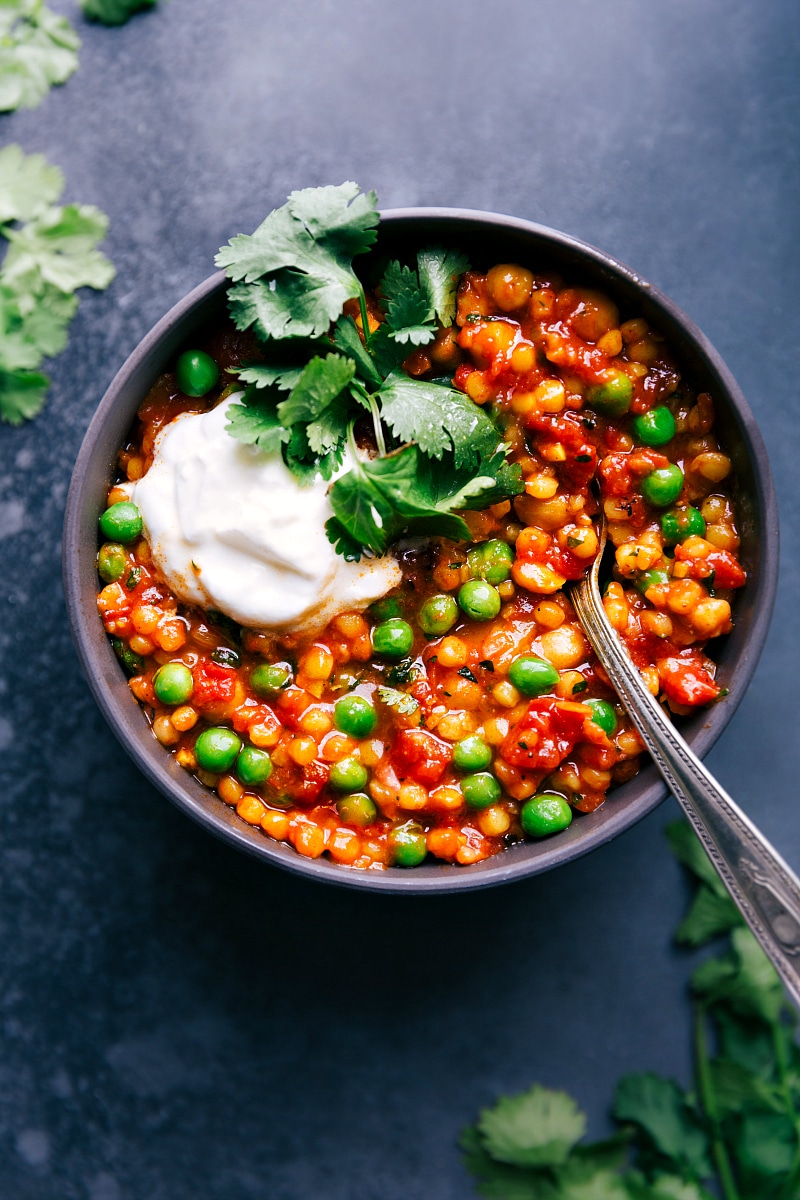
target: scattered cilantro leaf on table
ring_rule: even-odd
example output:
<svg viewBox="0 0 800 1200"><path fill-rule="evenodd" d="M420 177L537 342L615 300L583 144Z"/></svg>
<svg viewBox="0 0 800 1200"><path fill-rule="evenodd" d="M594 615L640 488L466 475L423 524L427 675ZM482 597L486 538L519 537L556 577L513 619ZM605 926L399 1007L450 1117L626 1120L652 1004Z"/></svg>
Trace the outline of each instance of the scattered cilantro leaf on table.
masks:
<svg viewBox="0 0 800 1200"><path fill-rule="evenodd" d="M77 68L80 39L68 20L47 7L42 0L0 0L0 112L36 107L46 95L52 86L64 83Z"/></svg>
<svg viewBox="0 0 800 1200"><path fill-rule="evenodd" d="M618 1085L613 1111L621 1133L605 1143L582 1143L583 1117L566 1094L535 1087L519 1096L502 1099L461 1136L463 1162L474 1178L478 1193L494 1200L713 1200L800 1200L800 1051L793 1038L796 1018L783 995L777 975L741 919L731 923L698 915L697 897L680 929L690 928L692 946L729 933L730 949L705 961L693 976L696 1083L691 1091L649 1072L626 1076ZM701 845L688 825L677 823L667 829L671 848L697 879L704 906L720 899L718 884Z"/></svg>
<svg viewBox="0 0 800 1200"><path fill-rule="evenodd" d="M98 22L108 26L118 26L124 24L135 14L155 7L157 0L80 0L81 8L85 17L90 20Z"/></svg>
<svg viewBox="0 0 800 1200"><path fill-rule="evenodd" d="M86 286L104 290L114 277L114 267L96 247L107 231L107 217L92 206L56 205L64 184L63 175L40 155L25 156L17 145L0 150L0 236L9 244L0 267L0 419L15 425L36 415L44 403L49 378L37 370L44 359L60 353L66 346L69 326L78 308L77 289Z"/></svg>

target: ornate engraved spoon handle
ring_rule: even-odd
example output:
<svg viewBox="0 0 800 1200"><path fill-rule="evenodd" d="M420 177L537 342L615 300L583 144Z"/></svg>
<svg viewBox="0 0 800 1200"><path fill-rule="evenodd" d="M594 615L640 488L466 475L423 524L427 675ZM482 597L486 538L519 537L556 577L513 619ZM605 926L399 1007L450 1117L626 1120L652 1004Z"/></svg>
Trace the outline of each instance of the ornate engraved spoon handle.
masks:
<svg viewBox="0 0 800 1200"><path fill-rule="evenodd" d="M590 575L573 588L571 598L587 636L657 766L696 831L711 860L754 935L777 970L794 1003L800 1008L800 881L764 837L696 757L646 687L605 615L597 581L600 553Z"/></svg>

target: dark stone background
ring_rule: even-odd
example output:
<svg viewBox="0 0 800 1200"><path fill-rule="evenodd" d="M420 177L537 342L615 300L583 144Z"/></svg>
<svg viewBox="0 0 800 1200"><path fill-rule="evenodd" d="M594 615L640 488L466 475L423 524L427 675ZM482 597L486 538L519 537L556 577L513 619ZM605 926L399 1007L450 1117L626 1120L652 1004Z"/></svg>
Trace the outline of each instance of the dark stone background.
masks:
<svg viewBox="0 0 800 1200"><path fill-rule="evenodd" d="M143 782L97 714L69 643L60 585L59 536L70 471L89 418L116 369L155 320L210 271L214 251L236 231L248 231L293 188L352 179L378 190L383 205L438 204L493 209L552 224L614 253L677 300L726 356L762 424L782 499L784 574L772 635L754 684L709 763L794 865L799 868L796 599L798 591L796 368L800 258L797 230L800 12L792 0L539 1L175 0L115 31L85 25L71 0L61 0L83 35L80 71L36 110L0 118L0 138L44 153L67 173L67 198L100 205L112 220L107 247L119 274L105 295L85 294L68 349L53 365L54 387L45 413L23 429L0 428L2 859L0 918L0 1195L5 1200L362 1200L454 1199L471 1193L454 1142L480 1106L535 1080L573 1090L601 1134L614 1079L636 1068L688 1076L688 958L669 946L687 891L661 837L671 803L606 849L550 876L490 892L426 900L373 896L314 886L246 859L202 833Z"/></svg>

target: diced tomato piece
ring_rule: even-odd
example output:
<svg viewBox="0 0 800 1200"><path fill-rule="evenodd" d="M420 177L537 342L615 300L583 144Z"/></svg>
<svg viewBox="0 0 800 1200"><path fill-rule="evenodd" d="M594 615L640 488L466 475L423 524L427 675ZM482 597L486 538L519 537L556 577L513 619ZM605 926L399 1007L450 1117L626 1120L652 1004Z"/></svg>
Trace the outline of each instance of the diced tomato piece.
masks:
<svg viewBox="0 0 800 1200"><path fill-rule="evenodd" d="M435 784L439 781L452 758L452 749L450 745L427 731L416 729L401 730L397 739L394 758L398 773L401 779L408 777L421 784Z"/></svg>
<svg viewBox="0 0 800 1200"><path fill-rule="evenodd" d="M235 710L231 718L234 729L238 732L242 732L248 729L251 725L262 724L268 721L277 723L275 716L269 706L249 701Z"/></svg>
<svg viewBox="0 0 800 1200"><path fill-rule="evenodd" d="M733 589L743 586L747 579L746 572L733 554L724 550L713 550L702 558L693 557L679 545L675 550L675 558L689 563L689 577L699 580L709 579L713 574L713 587L723 589Z"/></svg>
<svg viewBox="0 0 800 1200"><path fill-rule="evenodd" d="M192 696L192 705L200 709L231 701L235 694L237 676L235 669L221 666L209 659L202 658L193 669L194 690Z"/></svg>
<svg viewBox="0 0 800 1200"><path fill-rule="evenodd" d="M591 715L591 709L586 705L558 700L548 697L541 697L530 701L526 715L509 733L500 749L501 757L509 764L525 770L550 772L555 769L571 751L581 736L584 719Z"/></svg>
<svg viewBox="0 0 800 1200"><path fill-rule="evenodd" d="M282 723L292 729L297 729L299 719L312 702L312 696L302 688L292 686L279 694L275 702Z"/></svg>
<svg viewBox="0 0 800 1200"><path fill-rule="evenodd" d="M317 800L328 781L331 766L318 760L314 760L302 768L302 779L291 788L293 796L300 804L311 804Z"/></svg>
<svg viewBox="0 0 800 1200"><path fill-rule="evenodd" d="M689 706L703 705L717 698L721 690L704 664L702 656L696 651L684 652L685 656L676 656L662 659L656 663L664 692L668 698L682 705Z"/></svg>

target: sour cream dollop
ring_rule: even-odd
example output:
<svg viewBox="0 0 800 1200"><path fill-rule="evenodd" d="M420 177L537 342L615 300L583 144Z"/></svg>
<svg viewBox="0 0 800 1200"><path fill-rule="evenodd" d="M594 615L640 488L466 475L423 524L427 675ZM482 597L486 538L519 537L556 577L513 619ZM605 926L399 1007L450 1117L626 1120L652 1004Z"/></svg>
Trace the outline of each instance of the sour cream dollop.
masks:
<svg viewBox="0 0 800 1200"><path fill-rule="evenodd" d="M254 629L284 631L320 629L338 613L362 609L401 582L400 567L391 556L350 564L335 552L323 528L332 511L328 497L329 483L320 478L307 487L299 487L279 454L268 455L226 433L227 409L240 397L238 393L205 414L181 414L163 429L156 440L154 459L145 476L127 487L141 513L154 561L177 596L187 602L222 612L241 624Z"/></svg>

